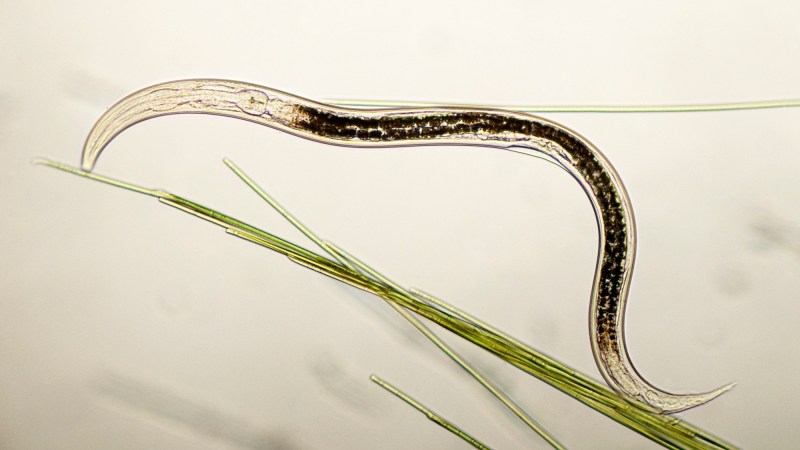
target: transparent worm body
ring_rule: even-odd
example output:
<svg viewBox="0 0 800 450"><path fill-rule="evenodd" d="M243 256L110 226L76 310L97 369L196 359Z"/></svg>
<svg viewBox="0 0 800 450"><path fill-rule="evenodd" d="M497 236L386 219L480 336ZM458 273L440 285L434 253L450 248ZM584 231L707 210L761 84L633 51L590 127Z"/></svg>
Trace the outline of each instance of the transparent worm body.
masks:
<svg viewBox="0 0 800 450"><path fill-rule="evenodd" d="M311 140L334 145L360 147L393 147L427 145L463 145L492 147L528 154L539 153L554 161L574 177L586 193L594 209L599 229L599 250L590 303L590 332L593 354L602 376L616 391L638 399L664 413L678 412L707 402L731 388L732 384L702 394L671 394L655 387L638 374L629 356L624 339L625 307L635 258L636 236L633 212L628 195L615 169L600 151L578 134L549 120L523 113L500 110L459 107L431 107L408 109L359 110L326 105L262 86L236 81L209 79L194 79L162 83L135 92L109 108L96 123L88 136L83 150L82 169L91 171L103 150L122 131L138 122L165 115L190 113L211 114L241 119L264 125Z"/></svg>

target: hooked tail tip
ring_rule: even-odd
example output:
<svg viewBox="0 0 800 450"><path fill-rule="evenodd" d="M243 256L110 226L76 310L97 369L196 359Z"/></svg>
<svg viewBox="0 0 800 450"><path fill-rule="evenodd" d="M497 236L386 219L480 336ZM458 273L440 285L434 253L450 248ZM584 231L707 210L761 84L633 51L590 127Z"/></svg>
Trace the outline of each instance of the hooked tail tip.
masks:
<svg viewBox="0 0 800 450"><path fill-rule="evenodd" d="M688 394L682 395L659 393L652 391L647 391L641 398L644 402L657 409L662 413L669 414L680 412L705 404L713 400L734 388L738 383L733 382L708 392L697 394Z"/></svg>
<svg viewBox="0 0 800 450"><path fill-rule="evenodd" d="M738 384L735 382L727 384L711 391L710 391L703 395L706 399L700 404L703 404L709 402L734 388Z"/></svg>
<svg viewBox="0 0 800 450"><path fill-rule="evenodd" d="M731 382L713 391L712 392L713 396L711 399L715 398L733 389L738 383L736 382Z"/></svg>
<svg viewBox="0 0 800 450"><path fill-rule="evenodd" d="M713 400L734 388L737 384L735 381L730 383L709 392L704 395L702 400L697 406L707 403Z"/></svg>

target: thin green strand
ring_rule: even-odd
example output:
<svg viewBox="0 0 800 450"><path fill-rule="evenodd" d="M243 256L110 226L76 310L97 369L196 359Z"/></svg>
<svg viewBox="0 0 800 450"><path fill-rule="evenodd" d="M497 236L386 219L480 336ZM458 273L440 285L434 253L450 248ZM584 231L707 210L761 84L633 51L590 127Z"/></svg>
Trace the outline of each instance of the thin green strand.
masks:
<svg viewBox="0 0 800 450"><path fill-rule="evenodd" d="M371 375L370 379L378 385L402 400L426 416L430 420L454 434L474 447L483 450L488 450L490 448L439 415L400 390L388 382L375 375Z"/></svg>
<svg viewBox="0 0 800 450"><path fill-rule="evenodd" d="M441 106L460 108L499 109L526 112L551 113L676 113L733 111L767 109L800 107L800 99L788 99L784 100L695 104L659 105L519 105L424 102L356 99L327 99L326 103L341 106L376 108L395 108L399 107L418 108Z"/></svg>

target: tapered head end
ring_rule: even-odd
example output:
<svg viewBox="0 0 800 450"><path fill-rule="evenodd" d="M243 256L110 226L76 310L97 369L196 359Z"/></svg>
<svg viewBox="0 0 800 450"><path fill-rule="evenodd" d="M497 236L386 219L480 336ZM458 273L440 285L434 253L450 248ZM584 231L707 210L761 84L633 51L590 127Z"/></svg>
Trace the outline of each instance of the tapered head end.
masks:
<svg viewBox="0 0 800 450"><path fill-rule="evenodd" d="M91 148L85 147L82 156L80 165L81 169L87 172L91 172L95 165L97 157L96 156L96 152L93 152Z"/></svg>

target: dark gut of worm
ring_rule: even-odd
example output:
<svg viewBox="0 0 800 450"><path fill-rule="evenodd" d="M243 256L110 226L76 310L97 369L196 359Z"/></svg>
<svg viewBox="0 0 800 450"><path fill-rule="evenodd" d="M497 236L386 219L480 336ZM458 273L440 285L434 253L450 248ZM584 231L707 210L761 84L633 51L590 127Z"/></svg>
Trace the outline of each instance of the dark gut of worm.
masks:
<svg viewBox="0 0 800 450"><path fill-rule="evenodd" d="M576 137L565 131L545 123L508 116L478 112L455 112L448 114L440 111L428 117L424 114L402 115L375 117L339 114L303 105L295 104L297 114L289 127L311 132L322 137L337 140L353 140L379 142L434 139L449 136L483 133L497 137L511 133L547 139L559 145L570 157L576 170L589 184L597 201L603 224L604 243L597 294L597 314L598 338L602 345L616 347L619 343L614 326L622 293L627 253L627 230L623 206L611 177L589 148Z"/></svg>

